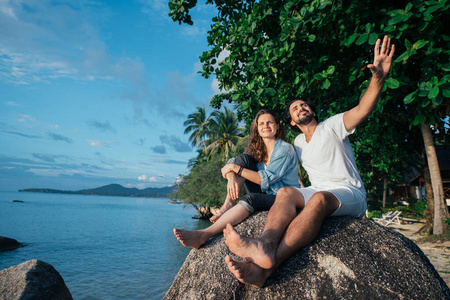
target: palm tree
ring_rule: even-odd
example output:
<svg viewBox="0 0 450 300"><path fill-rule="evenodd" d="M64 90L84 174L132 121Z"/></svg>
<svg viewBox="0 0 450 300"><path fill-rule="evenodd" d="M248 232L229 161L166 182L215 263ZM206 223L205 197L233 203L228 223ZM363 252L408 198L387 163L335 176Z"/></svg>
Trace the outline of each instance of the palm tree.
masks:
<svg viewBox="0 0 450 300"><path fill-rule="evenodd" d="M240 141L243 139L243 128L239 127L239 123L233 110L230 110L225 107L223 112L219 110L213 117L211 121L209 138L205 142L204 152L207 153L209 158L217 154L223 157L221 158L227 159L231 157Z"/></svg>
<svg viewBox="0 0 450 300"><path fill-rule="evenodd" d="M441 176L434 144L431 130L429 125L425 124L422 124L421 127L428 163L433 191L434 205L434 215L433 234L438 235L444 235L448 233L449 229L445 221L449 219L449 215L444 195L442 180Z"/></svg>
<svg viewBox="0 0 450 300"><path fill-rule="evenodd" d="M187 119L184 123L185 128L184 135L192 131L191 135L189 137L189 142L195 147L203 147L205 139L209 136L210 132L210 127L212 122L212 118L219 112L215 111L209 115L211 116L206 117L206 113L205 106L202 107L198 106L196 112L189 114Z"/></svg>

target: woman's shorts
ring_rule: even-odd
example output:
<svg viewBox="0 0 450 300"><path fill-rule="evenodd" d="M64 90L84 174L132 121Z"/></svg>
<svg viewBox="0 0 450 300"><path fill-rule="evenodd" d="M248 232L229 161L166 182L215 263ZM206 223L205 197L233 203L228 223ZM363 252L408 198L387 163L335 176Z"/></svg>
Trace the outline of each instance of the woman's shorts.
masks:
<svg viewBox="0 0 450 300"><path fill-rule="evenodd" d="M248 210L250 215L257 211L269 211L275 201L276 195L269 194L263 193L249 193L242 197L238 203L239 204L243 206Z"/></svg>

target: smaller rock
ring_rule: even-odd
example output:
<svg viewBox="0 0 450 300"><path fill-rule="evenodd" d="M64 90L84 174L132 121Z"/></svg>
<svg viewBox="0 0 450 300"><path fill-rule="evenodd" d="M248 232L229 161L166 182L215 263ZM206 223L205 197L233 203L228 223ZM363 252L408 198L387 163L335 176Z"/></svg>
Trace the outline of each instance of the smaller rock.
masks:
<svg viewBox="0 0 450 300"><path fill-rule="evenodd" d="M60 300L73 299L62 277L52 265L39 260L30 260L20 264L0 271L0 299L7 299L12 300L19 299L23 300L34 299L47 299L49 300L56 299Z"/></svg>
<svg viewBox="0 0 450 300"><path fill-rule="evenodd" d="M24 201L20 200L13 200L9 202L16 203L24 203Z"/></svg>
<svg viewBox="0 0 450 300"><path fill-rule="evenodd" d="M13 250L19 247L20 245L20 243L16 240L11 238L0 236L0 251L8 251Z"/></svg>

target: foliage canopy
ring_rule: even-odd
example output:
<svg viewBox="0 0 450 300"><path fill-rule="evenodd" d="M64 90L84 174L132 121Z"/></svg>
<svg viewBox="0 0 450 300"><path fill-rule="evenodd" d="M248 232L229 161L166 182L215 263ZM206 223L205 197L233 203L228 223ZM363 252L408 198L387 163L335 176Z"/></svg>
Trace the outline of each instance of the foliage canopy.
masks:
<svg viewBox="0 0 450 300"><path fill-rule="evenodd" d="M417 165L423 148L419 126L424 122L448 136L444 126L450 112L450 37L448 33L450 9L450 0L378 1L363 1L297 0L277 1L273 0L251 1L207 0L207 4L215 5L219 13L212 20L211 29L208 33L208 42L211 48L203 53L200 58L203 65L202 73L204 77L216 76L224 92L213 97L210 104L218 109L224 101L233 102L238 106L238 114L249 124L257 111L262 108L268 108L280 114L287 103L296 98L311 98L316 105L319 119L323 120L331 115L348 110L356 105L368 85L371 71L365 66L373 60L373 48L378 38L388 34L396 45L396 57L385 85L383 95L369 120L360 125L351 139L365 186L376 189L382 183L382 178L387 177L394 183L402 180L401 176ZM197 4L197 0L171 0L169 4L171 18L181 23L193 24L189 11ZM222 61L218 61L219 55L224 51L229 55Z"/></svg>

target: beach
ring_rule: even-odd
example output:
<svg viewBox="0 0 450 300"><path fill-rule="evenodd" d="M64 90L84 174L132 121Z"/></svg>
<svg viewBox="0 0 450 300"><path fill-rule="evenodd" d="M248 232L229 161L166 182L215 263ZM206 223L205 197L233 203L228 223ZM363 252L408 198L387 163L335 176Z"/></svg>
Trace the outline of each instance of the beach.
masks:
<svg viewBox="0 0 450 300"><path fill-rule="evenodd" d="M405 218L401 218L401 225L392 223L387 227L391 228L404 235L415 242L425 254L448 286L450 286L450 241L442 241L438 240L431 242L426 239L421 240L426 236L417 233L420 228L425 224L425 221Z"/></svg>

